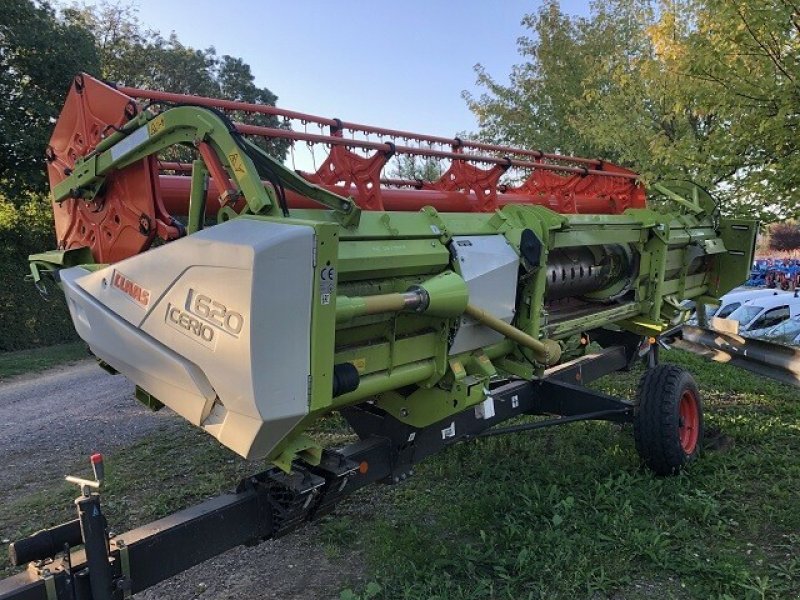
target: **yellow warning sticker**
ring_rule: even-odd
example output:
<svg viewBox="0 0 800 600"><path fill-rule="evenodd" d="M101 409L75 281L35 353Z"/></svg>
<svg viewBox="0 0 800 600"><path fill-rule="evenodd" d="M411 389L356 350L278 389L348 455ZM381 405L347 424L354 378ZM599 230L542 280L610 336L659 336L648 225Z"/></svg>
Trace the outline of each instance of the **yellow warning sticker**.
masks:
<svg viewBox="0 0 800 600"><path fill-rule="evenodd" d="M157 134L162 131L165 127L165 119L163 115L155 118L148 123L148 132L151 137Z"/></svg>
<svg viewBox="0 0 800 600"><path fill-rule="evenodd" d="M229 163L234 173L240 174L244 174L245 171L241 155L236 151L228 154Z"/></svg>
<svg viewBox="0 0 800 600"><path fill-rule="evenodd" d="M355 366L359 373L363 373L365 371L366 367L366 360L363 356L362 358L355 359L351 362Z"/></svg>

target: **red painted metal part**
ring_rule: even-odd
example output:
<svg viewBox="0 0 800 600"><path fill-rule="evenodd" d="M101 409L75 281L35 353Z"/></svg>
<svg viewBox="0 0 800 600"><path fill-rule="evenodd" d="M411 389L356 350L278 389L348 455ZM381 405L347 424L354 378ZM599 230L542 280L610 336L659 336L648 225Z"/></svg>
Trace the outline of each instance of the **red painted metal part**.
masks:
<svg viewBox="0 0 800 600"><path fill-rule="evenodd" d="M497 203L499 207L509 204L539 204L561 213L592 214L603 214L612 206L614 213L622 213L626 208L642 206L637 202L626 202L630 199L625 195L628 187L613 179L602 180L606 188L587 185L591 182L582 176L574 177L570 183L559 177L550 188L542 175L537 178L530 177L526 184L516 187L497 185ZM442 212L473 212L479 204L478 198L473 192L446 191L421 180L408 180L393 178L380 178L381 197L384 208L391 211L418 210L426 206L434 206ZM190 185L189 178L164 173L191 173L192 164L161 160L158 165L162 173L160 183L165 205L172 214L180 214L187 209ZM290 191L286 191L289 208L317 208L318 204ZM335 193L358 198L358 188L324 184L322 186ZM212 178L206 200L216 199L218 193ZM210 214L217 209L207 201L207 209Z"/></svg>
<svg viewBox="0 0 800 600"><path fill-rule="evenodd" d="M538 150L530 150L511 148L504 146L416 133L400 130L384 128L343 121L335 118L327 118L285 109L273 106L210 98L198 96L120 86L117 90L134 98L174 103L186 103L226 110L232 110L272 115L307 123L314 123L330 127L338 131L348 130L397 139L412 140L502 153L511 150L515 154L541 159L566 160L570 162L595 166L602 164L601 160L546 153Z"/></svg>
<svg viewBox="0 0 800 600"><path fill-rule="evenodd" d="M417 211L427 206L434 206L441 212L476 212L479 202L475 194L434 190L419 190L382 188L381 193L381 201L386 211ZM162 174L159 179L164 204L168 211L175 215L183 215L187 212L190 187L190 178L185 176ZM517 194L499 192L497 196L497 202L499 209L508 204L539 204L555 210L559 208L561 199L555 196L540 198ZM602 198L582 197L574 200L578 214L602 214L609 204ZM288 208L320 208L319 204L290 190L286 190ZM215 202L219 195L215 182L210 180L206 198L206 211L209 216L215 215L219 207ZM322 185L328 190L341 195L356 197L358 192L355 187L345 188L333 185Z"/></svg>
<svg viewBox="0 0 800 600"><path fill-rule="evenodd" d="M390 151L378 151L368 158L362 157L349 150L345 146L336 145L331 147L330 153L317 172L313 174L304 174L305 178L316 184L331 186L338 186L348 190L355 188L353 194L346 194L355 196L360 207L369 210L384 210L380 182L380 175L388 159L391 155Z"/></svg>
<svg viewBox="0 0 800 600"><path fill-rule="evenodd" d="M696 450L700 429L700 414L699 403L697 398L693 391L686 389L682 395L679 404L679 438L683 450L687 455L691 455Z"/></svg>
<svg viewBox="0 0 800 600"><path fill-rule="evenodd" d="M197 146L198 151L202 158L211 176L217 182L222 182L222 185L217 184L217 196L220 206L224 206L230 200L236 197L236 188L230 180L225 170L218 157L211 146L206 142L200 142ZM223 189L219 190L220 186ZM186 208L188 209L188 203Z"/></svg>
<svg viewBox="0 0 800 600"><path fill-rule="evenodd" d="M290 140L328 149L327 157L315 173L299 173L306 179L339 194L351 197L365 210L416 211L428 205L444 212L490 212L509 204L540 204L561 213L618 214L629 208L645 207L645 190L633 171L598 160L371 126L263 105L124 87L113 88L86 75L78 75L54 131L47 154L51 188L64 179L79 157L88 155L106 135L142 110L135 100L155 102L152 111L162 108L156 103L196 104L221 110L271 115L299 123L303 131L236 123L235 128L243 135ZM179 235L171 216L188 214L191 165L158 161L154 155L109 174L97 200L68 199L53 205L59 248L90 247L97 261L113 262L145 250L157 236L169 240ZM206 211L213 216L226 202L236 204L239 192L210 145L200 142L197 149L210 173ZM419 157L449 163L439 179L429 182L383 177L383 171L394 154ZM288 208L316 208L314 201L287 190ZM308 123L329 129L327 133L310 133L305 130ZM506 173L514 176L508 184L500 181Z"/></svg>
<svg viewBox="0 0 800 600"><path fill-rule="evenodd" d="M109 177L102 192L95 201L89 203L78 199L69 199L53 204L54 218L58 248L66 249L88 246L96 260L103 262L114 262L135 254L147 248L157 235L165 240L177 237L178 229L172 226L170 214L164 209L159 192L156 157L149 157L131 165ZM47 165L51 188L65 179L79 157L89 154L110 130L122 125L137 113L138 108L131 98L86 75L79 75L74 80L46 151Z"/></svg>
<svg viewBox="0 0 800 600"><path fill-rule="evenodd" d="M476 209L483 212L490 212L498 208L497 193L500 178L511 165L510 158L506 164L495 164L491 169L481 169L463 160L453 160L450 166L441 176L438 180L430 183L424 182L421 189L456 192L466 190L472 193L477 199Z"/></svg>
<svg viewBox="0 0 800 600"><path fill-rule="evenodd" d="M301 173L310 181L351 196L363 208L369 210L418 210L420 206L430 205L441 211L492 211L512 202L540 204L562 213L594 213L619 214L628 208L645 206L645 190L637 183L638 174L603 161L438 136L433 136L348 122L270 106L150 90L122 87L121 91L135 98L161 102L188 103L225 110L252 112L296 120L304 125L311 123L330 128L329 135L235 123L240 133L329 146L330 153L316 173ZM440 196L428 195L425 202L387 188L399 183L380 176L388 158L394 153L451 161L447 170L437 181L399 185L416 189L452 193ZM504 186L499 183L503 172L510 167L529 171L527 178L517 186ZM355 133L378 136L380 141L356 138ZM366 158L356 154L355 149L374 152ZM407 141L405 145L386 141L382 138ZM418 142L418 147L407 145L409 141ZM485 170L475 164L490 165Z"/></svg>

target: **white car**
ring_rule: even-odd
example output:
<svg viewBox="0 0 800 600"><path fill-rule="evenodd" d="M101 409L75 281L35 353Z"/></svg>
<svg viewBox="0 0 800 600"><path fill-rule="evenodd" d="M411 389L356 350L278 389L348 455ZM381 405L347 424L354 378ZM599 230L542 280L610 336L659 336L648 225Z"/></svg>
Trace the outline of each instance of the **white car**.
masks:
<svg viewBox="0 0 800 600"><path fill-rule="evenodd" d="M719 305L707 304L705 306L707 320L713 317L722 318L727 318L746 301L768 296L772 296L781 293L773 289L748 289L736 288L736 289L722 296ZM696 313L688 321L689 324L697 324L698 320Z"/></svg>
<svg viewBox="0 0 800 600"><path fill-rule="evenodd" d="M753 337L759 337L768 330L788 319L800 315L800 298L797 293L785 292L778 292L771 295L758 297L745 301L725 318L715 317L712 323L713 328L728 331L735 331L742 335Z"/></svg>
<svg viewBox="0 0 800 600"><path fill-rule="evenodd" d="M761 338L766 341L787 344L791 345L800 343L800 316L796 316L788 319L766 331Z"/></svg>

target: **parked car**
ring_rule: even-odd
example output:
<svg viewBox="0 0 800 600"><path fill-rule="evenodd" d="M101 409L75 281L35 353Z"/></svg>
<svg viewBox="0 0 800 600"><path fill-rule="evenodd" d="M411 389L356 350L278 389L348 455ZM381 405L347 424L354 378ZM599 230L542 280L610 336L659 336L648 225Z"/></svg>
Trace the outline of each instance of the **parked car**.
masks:
<svg viewBox="0 0 800 600"><path fill-rule="evenodd" d="M739 290L737 289L721 297L719 306L712 316L720 318L727 318L746 301L753 300L764 297L774 296L780 293L773 289Z"/></svg>
<svg viewBox="0 0 800 600"><path fill-rule="evenodd" d="M797 293L783 292L746 300L727 317L715 319L714 326L729 329L735 329L741 335L752 337L759 337L772 328L786 320L800 315L800 298ZM723 323L715 323L719 320Z"/></svg>
<svg viewBox="0 0 800 600"><path fill-rule="evenodd" d="M796 344L800 344L800 316L796 316L782 322L767 330L760 338L766 341L787 344L791 345Z"/></svg>
<svg viewBox="0 0 800 600"><path fill-rule="evenodd" d="M772 296L781 293L773 289L744 289L738 288L733 291L721 296L719 305L706 304L705 307L707 319L711 319L712 317L727 318L746 301L767 296ZM688 320L688 324L695 325L698 323L696 312Z"/></svg>

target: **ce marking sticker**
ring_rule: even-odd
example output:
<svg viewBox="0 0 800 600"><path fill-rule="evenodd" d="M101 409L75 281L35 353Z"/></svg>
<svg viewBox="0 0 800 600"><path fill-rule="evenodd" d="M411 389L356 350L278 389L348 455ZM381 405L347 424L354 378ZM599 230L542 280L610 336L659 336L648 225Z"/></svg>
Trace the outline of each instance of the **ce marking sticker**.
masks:
<svg viewBox="0 0 800 600"><path fill-rule="evenodd" d="M334 267L330 266L329 261L320 271L320 298L322 306L330 304L332 295L334 291L336 282L336 272Z"/></svg>

